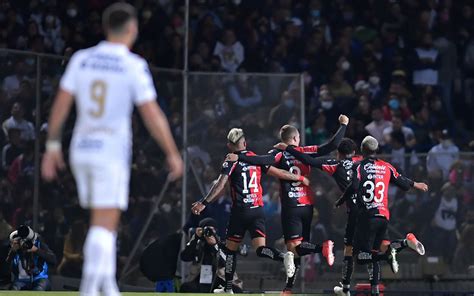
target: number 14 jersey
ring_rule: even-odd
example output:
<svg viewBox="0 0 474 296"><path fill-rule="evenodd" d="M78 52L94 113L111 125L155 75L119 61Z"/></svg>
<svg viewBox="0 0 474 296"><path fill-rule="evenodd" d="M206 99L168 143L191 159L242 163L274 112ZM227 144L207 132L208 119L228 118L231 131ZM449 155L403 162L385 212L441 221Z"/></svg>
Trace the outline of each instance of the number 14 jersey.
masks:
<svg viewBox="0 0 474 296"><path fill-rule="evenodd" d="M255 208L263 206L263 198L261 180L262 171L266 172L267 168L259 166L252 165L242 161L230 162L232 161L226 161L222 164L221 174L229 176L231 192L231 196L233 201L233 207L242 208ZM256 154L250 151L244 150L233 153L239 154L243 154L247 156L255 156Z"/></svg>

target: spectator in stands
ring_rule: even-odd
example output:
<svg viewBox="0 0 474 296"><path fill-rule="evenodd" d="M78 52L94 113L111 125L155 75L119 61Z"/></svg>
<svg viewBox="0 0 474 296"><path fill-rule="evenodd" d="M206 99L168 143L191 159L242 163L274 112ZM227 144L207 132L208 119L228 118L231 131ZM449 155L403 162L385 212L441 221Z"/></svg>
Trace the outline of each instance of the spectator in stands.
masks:
<svg viewBox="0 0 474 296"><path fill-rule="evenodd" d="M366 96L360 96L358 100L358 103L353 115L354 118L359 121L363 122L365 126L371 122L371 106L369 100Z"/></svg>
<svg viewBox="0 0 474 296"><path fill-rule="evenodd" d="M256 106L262 102L262 95L257 83L254 82L252 78L244 74L235 77L235 82L230 85L228 90L230 98L235 105L242 108L248 108Z"/></svg>
<svg viewBox="0 0 474 296"><path fill-rule="evenodd" d="M25 141L31 140L35 140L35 133L33 124L24 118L24 110L23 106L19 101L13 104L11 111L11 115L8 119L3 122L2 127L4 134L8 136L8 130L11 128L15 128L21 130L21 139Z"/></svg>
<svg viewBox="0 0 474 296"><path fill-rule="evenodd" d="M10 166L13 162L23 151L23 149L20 136L21 136L21 130L16 128L10 128L8 131L8 136L9 142L2 148L1 161L1 168L4 173L8 172Z"/></svg>
<svg viewBox="0 0 474 296"><path fill-rule="evenodd" d="M297 103L296 99L291 95L289 91L284 91L281 96L281 99L280 103L271 109L269 114L268 121L269 126L271 126L272 130L279 129L282 125L287 124L296 111L297 109Z"/></svg>
<svg viewBox="0 0 474 296"><path fill-rule="evenodd" d="M322 85L319 92L319 104L318 108L322 108L321 109L324 114L326 118L337 118L340 113L338 106L336 104L335 99L329 89L327 85ZM326 120L326 127L328 130L332 130L336 126L335 125L334 121L328 120Z"/></svg>
<svg viewBox="0 0 474 296"><path fill-rule="evenodd" d="M428 107L424 106L417 110L414 115L414 120L411 121L406 125L411 128L414 132L417 143L414 149L418 152L428 152L433 145L433 141L430 134L431 133L432 125L430 121L430 113Z"/></svg>
<svg viewBox="0 0 474 296"><path fill-rule="evenodd" d="M454 113L452 97L453 84L456 77L458 75L457 70L458 55L455 43L451 40L452 36L448 31L447 24L440 28L437 38L434 41L434 45L439 52L440 57L439 78L439 82L438 84L441 91L441 96L443 100L443 105L450 119L454 120Z"/></svg>
<svg viewBox="0 0 474 296"><path fill-rule="evenodd" d="M28 142L25 146L24 152L17 157L15 159L10 166L8 172L8 178L11 183L16 186L20 185L25 186L32 185L34 176L34 142Z"/></svg>
<svg viewBox="0 0 474 296"><path fill-rule="evenodd" d="M396 130L398 131L393 131L386 137L388 145L390 147L389 152L390 150L390 158L391 164L393 164L400 172L404 173L406 168L406 154L407 152L406 147L406 143L404 135L400 130Z"/></svg>
<svg viewBox="0 0 474 296"><path fill-rule="evenodd" d="M16 62L14 70L15 73L4 78L2 87L4 91L5 91L8 98L10 99L17 95L19 91L20 87L20 83L24 80L29 80L26 76L26 68L25 61L21 60Z"/></svg>
<svg viewBox="0 0 474 296"><path fill-rule="evenodd" d="M414 61L413 84L418 86L431 85L433 86L438 84L439 55L438 51L433 45L432 37L431 33L424 33L421 38L419 46L415 48Z"/></svg>
<svg viewBox="0 0 474 296"><path fill-rule="evenodd" d="M345 80L343 74L345 73L341 70L336 70L331 77L331 81L328 85L328 90L334 98L337 105L338 104L343 111L351 109L351 104L353 103L353 99L354 93L351 85ZM346 65L349 63L346 59L341 63L343 68L350 67Z"/></svg>
<svg viewBox="0 0 474 296"><path fill-rule="evenodd" d="M454 272L461 274L465 274L468 273L473 274L474 270L474 224L472 224L467 226L462 230L459 241L458 245L454 254L453 265Z"/></svg>
<svg viewBox="0 0 474 296"><path fill-rule="evenodd" d="M459 159L459 149L452 140L447 129L443 129L440 139L440 143L429 150L427 160L427 167L428 171L440 170L442 171L444 180L447 180L450 168L455 161Z"/></svg>
<svg viewBox="0 0 474 296"><path fill-rule="evenodd" d="M234 31L231 29L226 29L223 34L222 41L218 41L215 46L213 54L220 58L222 70L229 72L236 72L237 70L244 60L244 48L240 42L236 38Z"/></svg>
<svg viewBox="0 0 474 296"><path fill-rule="evenodd" d="M306 128L306 144L309 145L315 145L320 144L326 142L326 141L330 135L330 134L326 127L326 117L322 109L319 109L315 112L317 112L316 118L313 122L311 126Z"/></svg>
<svg viewBox="0 0 474 296"><path fill-rule="evenodd" d="M407 85L407 80L406 73L404 70L398 69L392 72L392 73L390 86L388 92L399 98L403 98L407 100L411 99L413 95L412 94L409 89L409 85Z"/></svg>
<svg viewBox="0 0 474 296"><path fill-rule="evenodd" d="M409 148L413 148L416 144L416 138L414 137L414 133L412 129L408 127L403 125L402 117L398 116L392 116L392 125L384 129L383 134L385 140L388 144L390 142L390 138L393 132L401 132L404 137L403 146Z"/></svg>
<svg viewBox="0 0 474 296"><path fill-rule="evenodd" d="M372 122L365 126L365 130L372 136L377 139L381 148L386 145L386 142L383 133L383 131L387 128L392 126L391 122L384 120L382 110L377 107L372 110Z"/></svg>
<svg viewBox="0 0 474 296"><path fill-rule="evenodd" d="M82 220L77 220L72 224L71 228L65 238L64 244L63 257L61 263L58 265L57 272L62 275L76 278L80 278L82 273L83 253L83 246L87 231L87 227L86 223Z"/></svg>
<svg viewBox="0 0 474 296"><path fill-rule="evenodd" d="M459 212L458 199L455 187L448 182L444 184L441 190L441 197L433 218L431 223L432 227L430 234L430 239L432 244L431 249L433 254L443 256L448 263L450 263L453 257L457 242L456 233ZM444 242L441 244L438 242Z"/></svg>

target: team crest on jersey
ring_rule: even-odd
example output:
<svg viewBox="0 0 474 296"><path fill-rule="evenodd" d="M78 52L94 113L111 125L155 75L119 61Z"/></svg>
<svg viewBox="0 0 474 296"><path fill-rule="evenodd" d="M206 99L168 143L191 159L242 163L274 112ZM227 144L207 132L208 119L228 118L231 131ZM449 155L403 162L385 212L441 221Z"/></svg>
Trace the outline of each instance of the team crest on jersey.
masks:
<svg viewBox="0 0 474 296"><path fill-rule="evenodd" d="M227 168L229 166L228 162L224 162L222 166L223 168Z"/></svg>
<svg viewBox="0 0 474 296"><path fill-rule="evenodd" d="M345 170L349 170L353 167L353 163L352 160L345 160L342 162L342 166L343 166Z"/></svg>

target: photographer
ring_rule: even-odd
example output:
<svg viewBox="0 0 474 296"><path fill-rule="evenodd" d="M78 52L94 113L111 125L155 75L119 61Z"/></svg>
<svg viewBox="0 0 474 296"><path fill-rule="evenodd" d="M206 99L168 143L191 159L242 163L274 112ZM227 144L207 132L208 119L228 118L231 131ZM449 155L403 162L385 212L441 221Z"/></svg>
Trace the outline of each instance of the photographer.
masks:
<svg viewBox="0 0 474 296"><path fill-rule="evenodd" d="M56 264L56 256L34 231L28 226L22 225L10 234L10 250L6 262L11 267L11 271L14 278L11 290L28 290L43 291L50 290L50 283L48 273L49 266Z"/></svg>
<svg viewBox="0 0 474 296"><path fill-rule="evenodd" d="M225 255L221 250L223 246L216 234L217 228L217 224L215 220L211 218L205 218L199 223L199 227L195 229L194 233L180 256L182 261L194 263L188 276L188 281L182 284L180 292L197 292L206 293L212 291L220 285L225 286L224 273ZM242 291L242 283L235 274L233 282L233 290L236 292Z"/></svg>

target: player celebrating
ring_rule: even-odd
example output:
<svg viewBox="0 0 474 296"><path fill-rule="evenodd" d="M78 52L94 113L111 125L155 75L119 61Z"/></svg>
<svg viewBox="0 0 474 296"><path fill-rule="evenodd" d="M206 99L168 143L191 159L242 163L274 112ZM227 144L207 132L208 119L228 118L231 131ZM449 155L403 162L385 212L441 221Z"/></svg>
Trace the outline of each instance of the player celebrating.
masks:
<svg viewBox="0 0 474 296"><path fill-rule="evenodd" d="M76 181L81 207L91 209L91 224L84 246L84 263L80 294L90 296L98 295L100 288L105 295L120 295L116 282L116 232L121 212L127 208L131 151L131 115L135 104L149 131L167 155L167 161L170 171L169 177L173 180L181 176L183 169L182 161L171 134L167 120L156 102L156 93L146 61L129 51L138 36L138 27L136 11L132 6L125 3L115 3L107 8L104 12L102 21L107 40L93 47L79 51L73 55L61 80L59 90L53 105L48 127L48 138L42 164L42 174L45 180L54 180L59 170L65 167L62 154L61 139L61 129L69 113L75 97L77 117L70 149L70 163Z"/></svg>
<svg viewBox="0 0 474 296"><path fill-rule="evenodd" d="M288 269L286 284L283 293L290 293L296 280L296 274L301 261L299 257L314 253L322 253L331 267L334 263L333 242L329 240L320 245L315 245L309 242L311 230L311 225L313 214L314 195L310 187L300 182L293 182L280 180L281 190L281 197L282 211L281 216L283 232L287 248L291 252L285 253L285 265L292 267L295 253L297 257L295 261L295 270ZM233 160L238 159L250 163L261 165L271 165L302 176L308 176L310 172L310 166L304 164L296 159L289 153L280 149L272 149L268 155L262 156L228 155L228 160ZM307 153L315 153L322 155L329 153L338 146L344 135L346 127L349 121L348 116L342 115L338 118L341 126L329 142L320 146L314 146L298 147L300 142L300 136L298 130L294 127L290 125L283 126L280 131L280 139L287 145L295 145L297 150Z"/></svg>
<svg viewBox="0 0 474 296"><path fill-rule="evenodd" d="M282 142L277 145L279 149L285 149L299 160L306 164L319 169L333 176L333 177L340 189L344 192L352 180L353 173L352 168L354 163L362 160L362 156L355 156L356 145L354 141L345 137L338 146L336 159L329 159L321 157L313 157L308 154L297 151L293 146L288 146ZM357 222L358 208L356 204L356 195L354 194L345 201L348 217L346 225L344 240L344 255L342 277L341 285L333 288L337 295L348 295L353 271L353 240ZM408 233L405 239L399 239L390 243L391 249L398 252L407 247L411 248L421 255L424 255L424 246L416 238L413 233ZM395 255L391 254L388 256L379 256L378 259L386 259L389 263L394 273L398 273L398 263ZM337 207L343 204L344 200L340 198L335 205Z"/></svg>
<svg viewBox="0 0 474 296"><path fill-rule="evenodd" d="M390 244L388 240L387 228L390 217L390 213L388 207L388 186L392 183L406 191L412 188L427 192L428 188L427 184L415 182L399 174L395 168L389 163L375 157L378 147L378 143L376 139L370 136L366 136L362 142L361 147L361 151L364 157L362 161L353 166L353 179L342 197L346 200L356 194L357 196L357 202L361 204L361 208L357 223L355 239L358 263L368 264L369 277L371 285L371 295L379 295L378 284L380 277L379 253L386 254L389 248ZM392 256L396 253L396 249L391 249ZM348 289L346 293L338 295L349 295ZM377 250L372 254L373 250Z"/></svg>
<svg viewBox="0 0 474 296"><path fill-rule="evenodd" d="M336 159L331 159L319 157L313 157L308 154L299 151L292 145L288 146L283 143L279 143L277 147L290 153L305 164L319 169L334 177L333 178L343 193L352 180L352 167L354 163L362 159L360 156L355 156L356 145L354 141L345 137L340 143L337 149L337 155ZM346 205L348 217L346 225L344 240L344 258L343 262L342 283L349 291L349 287L353 271L353 249L352 245L357 219L357 207L354 199L351 198L346 201ZM337 289L342 288L338 286Z"/></svg>
<svg viewBox="0 0 474 296"><path fill-rule="evenodd" d="M266 246L265 233L265 218L263 208L262 188L260 180L262 170L268 174L278 178L295 182L301 182L309 186L309 180L302 176L293 174L287 171L271 167L267 168L253 165L240 161L225 161L222 166L221 174L206 196L200 201L193 204L192 211L194 214L198 215L203 211L207 204L211 203L221 193L224 188L226 183L230 178L231 191L233 202L230 219L227 230L225 276L226 286L222 289L216 289L214 293L233 293L232 288L232 281L236 268L236 252L244 236L248 230L252 238L252 243L258 256L272 259L278 261L283 261L284 255L278 250ZM241 155L255 155L253 152L246 150L246 141L242 129L232 128L228 135L228 147L231 152ZM294 270L294 266L288 267Z"/></svg>

